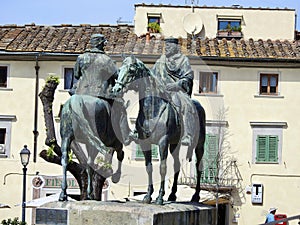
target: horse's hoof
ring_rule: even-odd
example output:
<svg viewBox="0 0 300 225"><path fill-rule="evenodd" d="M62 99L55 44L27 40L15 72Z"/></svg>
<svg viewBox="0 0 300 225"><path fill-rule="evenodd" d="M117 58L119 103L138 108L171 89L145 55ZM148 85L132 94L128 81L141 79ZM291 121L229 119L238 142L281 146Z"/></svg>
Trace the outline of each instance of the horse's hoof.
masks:
<svg viewBox="0 0 300 225"><path fill-rule="evenodd" d="M156 204L159 205L163 205L163 199L158 197L156 200Z"/></svg>
<svg viewBox="0 0 300 225"><path fill-rule="evenodd" d="M150 204L152 200L152 198L150 196L146 195L143 200L143 203Z"/></svg>
<svg viewBox="0 0 300 225"><path fill-rule="evenodd" d="M87 200L94 200L94 195L92 194L87 196Z"/></svg>
<svg viewBox="0 0 300 225"><path fill-rule="evenodd" d="M174 201L175 202L177 198L176 195L171 193L168 198L168 201Z"/></svg>
<svg viewBox="0 0 300 225"><path fill-rule="evenodd" d="M67 195L66 195L63 193L61 193L58 200L61 201L67 201Z"/></svg>
<svg viewBox="0 0 300 225"><path fill-rule="evenodd" d="M200 199L199 195L195 194L194 194L191 200L191 202L199 202L200 200Z"/></svg>
<svg viewBox="0 0 300 225"><path fill-rule="evenodd" d="M113 174L111 179L113 183L118 183L120 181L121 173L122 172L118 172Z"/></svg>

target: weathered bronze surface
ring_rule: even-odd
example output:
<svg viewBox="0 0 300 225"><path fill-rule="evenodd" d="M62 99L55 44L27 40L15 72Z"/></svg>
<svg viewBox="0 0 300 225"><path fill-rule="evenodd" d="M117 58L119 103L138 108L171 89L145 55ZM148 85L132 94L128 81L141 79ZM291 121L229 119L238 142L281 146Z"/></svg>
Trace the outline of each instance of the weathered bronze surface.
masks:
<svg viewBox="0 0 300 225"><path fill-rule="evenodd" d="M158 144L160 155L160 166L161 182L159 195L155 201L159 204L163 204L163 197L165 192L166 161L169 148L174 160L174 180L171 193L168 200L172 201L176 201L177 181L180 169L179 153L181 136L183 136L182 127L180 111L176 105L177 101L173 101L173 88L165 92L167 82L163 82L160 77L155 74L140 61L133 56L125 59L119 73L118 79L113 89L114 93L122 93L122 89L132 89L138 92L139 96L139 110L136 122L136 131L138 135L136 142L140 145L145 157L146 170L148 174L148 190L144 200L145 203L150 203L152 200L151 196L154 190L153 187L151 155L151 144ZM196 114L188 118L196 125L193 131L190 146L189 144L186 158L191 161L192 154L192 150L195 149L197 174L197 182L196 191L192 198L192 201L199 201L201 171L200 170L200 161L203 155L204 150L205 132L205 112L199 102L194 100L186 106L190 111L195 110ZM179 90L178 97L186 96L189 101L189 96ZM179 84L181 80L171 83L172 87ZM191 104L194 109L188 108ZM180 86L178 90L183 89Z"/></svg>
<svg viewBox="0 0 300 225"><path fill-rule="evenodd" d="M122 149L122 143L129 144L130 140L128 138L130 130L127 121L127 116L123 100L114 98L111 94L111 89L114 84L118 74L118 69L112 60L104 53L105 37L99 33L91 37L90 44L92 48L78 57L75 67L75 77L79 79L78 83L72 88L70 99L65 103L61 112L61 117L60 130L62 141L61 147L62 155L61 163L63 167L63 174L62 191L60 197L60 201L68 200L66 191L67 185L66 176L70 146L72 142L78 145L73 150L82 165L86 168L88 176L87 199L94 199L93 193L92 176L94 172L98 173L105 178L112 174L111 163L112 154L116 151L119 164L117 171L114 173L112 178L113 182L119 182L121 171L121 162L124 157L124 153ZM78 143L85 144L79 146Z"/></svg>

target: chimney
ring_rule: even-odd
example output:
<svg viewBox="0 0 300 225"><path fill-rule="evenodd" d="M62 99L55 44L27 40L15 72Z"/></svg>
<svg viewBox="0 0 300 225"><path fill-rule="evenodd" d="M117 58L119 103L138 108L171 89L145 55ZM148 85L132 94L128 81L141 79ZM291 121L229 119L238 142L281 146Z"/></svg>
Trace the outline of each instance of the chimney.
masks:
<svg viewBox="0 0 300 225"><path fill-rule="evenodd" d="M150 41L150 32L147 32L146 35L146 43L149 43Z"/></svg>

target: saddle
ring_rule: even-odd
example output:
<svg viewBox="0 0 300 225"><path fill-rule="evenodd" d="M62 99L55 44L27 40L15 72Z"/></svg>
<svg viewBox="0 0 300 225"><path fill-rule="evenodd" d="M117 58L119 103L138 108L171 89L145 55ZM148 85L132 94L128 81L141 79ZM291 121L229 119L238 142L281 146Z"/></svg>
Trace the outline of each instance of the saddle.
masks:
<svg viewBox="0 0 300 225"><path fill-rule="evenodd" d="M149 119L145 119L142 121L138 120L137 121L137 125L141 130L142 128L142 134L139 134L139 139L144 139L149 138L155 129L157 125L159 120L164 112L170 108L172 108L173 109L175 113L174 113L176 125L177 128L181 127L180 126L180 117L176 108L176 106L169 101L161 107L160 108L158 112L156 117ZM169 119L171 115L170 109L168 113L168 117Z"/></svg>

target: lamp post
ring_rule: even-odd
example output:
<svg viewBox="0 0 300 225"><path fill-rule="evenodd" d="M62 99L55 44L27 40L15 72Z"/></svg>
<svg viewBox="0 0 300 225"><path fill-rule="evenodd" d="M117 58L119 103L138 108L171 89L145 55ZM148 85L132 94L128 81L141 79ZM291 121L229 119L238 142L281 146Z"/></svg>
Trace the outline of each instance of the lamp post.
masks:
<svg viewBox="0 0 300 225"><path fill-rule="evenodd" d="M27 145L24 145L24 147L21 151L20 154L21 162L23 166L23 189L22 212L22 223L25 224L25 218L26 196L26 174L27 170L26 166L28 165L30 156L30 152L27 148Z"/></svg>

